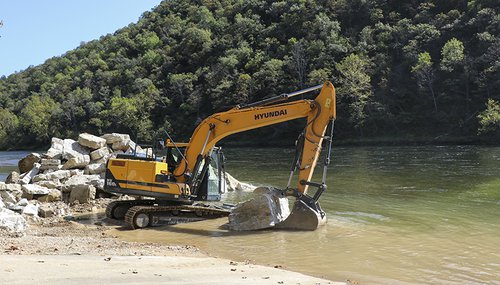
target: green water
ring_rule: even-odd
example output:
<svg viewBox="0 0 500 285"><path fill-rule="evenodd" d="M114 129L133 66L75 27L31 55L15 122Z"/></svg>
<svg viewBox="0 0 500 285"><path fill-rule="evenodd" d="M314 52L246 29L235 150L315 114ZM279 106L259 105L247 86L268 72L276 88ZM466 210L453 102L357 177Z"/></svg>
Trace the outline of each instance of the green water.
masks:
<svg viewBox="0 0 500 285"><path fill-rule="evenodd" d="M170 244L192 244L213 255L241 261L250 260L260 264L279 265L288 269L340 281L349 279L365 284L500 284L500 147L454 146L424 146L420 147L335 147L327 181L328 189L320 200L328 218L327 225L314 232L263 231L248 233L233 233L217 228L225 220L215 220L136 231L117 231L117 235L127 240L160 242ZM240 180L256 185L286 186L293 149L264 149L234 148L225 150L227 171ZM236 202L249 198L253 194L246 192L231 192L224 195L225 201ZM5 154L0 152L0 165Z"/></svg>

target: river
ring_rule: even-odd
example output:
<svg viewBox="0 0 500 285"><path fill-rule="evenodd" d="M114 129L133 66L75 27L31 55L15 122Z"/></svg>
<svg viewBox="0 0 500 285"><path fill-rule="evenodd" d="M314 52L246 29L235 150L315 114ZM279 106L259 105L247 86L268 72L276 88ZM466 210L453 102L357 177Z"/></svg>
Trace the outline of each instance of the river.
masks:
<svg viewBox="0 0 500 285"><path fill-rule="evenodd" d="M366 284L500 284L500 147L456 146L418 146L414 147L335 147L327 181L328 189L320 200L328 218L327 225L314 232L262 231L247 233L232 233L218 228L225 219L134 231L114 231L119 236L127 240L195 245L211 255L228 258L242 262L249 261L284 268L338 281L351 280ZM225 151L227 159L226 170L238 179L256 185L285 186L294 150L273 148L232 148ZM249 198L253 194L245 192L231 192L224 195L225 201L236 202ZM13 153L0 153L0 165ZM0 168L0 173L9 168Z"/></svg>

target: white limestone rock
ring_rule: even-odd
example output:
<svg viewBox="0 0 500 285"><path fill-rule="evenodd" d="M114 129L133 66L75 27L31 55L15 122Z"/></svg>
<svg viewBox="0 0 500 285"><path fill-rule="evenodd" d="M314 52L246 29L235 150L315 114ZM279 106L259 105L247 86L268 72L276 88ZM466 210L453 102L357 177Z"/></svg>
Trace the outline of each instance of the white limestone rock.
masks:
<svg viewBox="0 0 500 285"><path fill-rule="evenodd" d="M40 166L42 166L38 163L35 163L30 171L24 174L23 175L23 176L19 181L20 184L29 184L34 176L38 174L40 170Z"/></svg>
<svg viewBox="0 0 500 285"><path fill-rule="evenodd" d="M92 161L98 160L104 157L109 154L110 154L110 150L106 147L104 147L93 151L90 153L91 159Z"/></svg>
<svg viewBox="0 0 500 285"><path fill-rule="evenodd" d="M10 175L6 178L5 183L8 184L15 184L19 183L20 178L20 174L18 172L14 171L9 174Z"/></svg>
<svg viewBox="0 0 500 285"><path fill-rule="evenodd" d="M280 195L277 191L272 188L266 187L260 187L254 190L255 198L249 200L238 204L232 211L228 218L229 222L226 226L231 230L237 231L256 230L269 228L274 226L287 218L290 213L290 211L287 198Z"/></svg>
<svg viewBox="0 0 500 285"><path fill-rule="evenodd" d="M124 151L126 151L131 147L129 146L131 141L129 140L125 140L123 141L118 141L113 143L112 145L112 149L115 151L119 150Z"/></svg>
<svg viewBox="0 0 500 285"><path fill-rule="evenodd" d="M83 174L83 171L79 170L58 170L53 172L45 174L40 174L34 177L33 178L33 182L37 183L37 182L46 180L59 182L61 180L69 178L75 175L79 175Z"/></svg>
<svg viewBox="0 0 500 285"><path fill-rule="evenodd" d="M78 143L83 146L87 147L94 150L102 148L106 146L106 139L99 137L87 133L83 133L79 135L78 139Z"/></svg>
<svg viewBox="0 0 500 285"><path fill-rule="evenodd" d="M53 137L51 141L51 147L47 151L44 156L50 159L58 159L62 158L62 156L64 148L64 141L61 139L54 137Z"/></svg>
<svg viewBox="0 0 500 285"><path fill-rule="evenodd" d="M62 168L63 170L79 168L85 168L90 162L90 156L88 155L82 155L84 156L79 156L71 158L64 164Z"/></svg>
<svg viewBox="0 0 500 285"><path fill-rule="evenodd" d="M69 198L69 203L71 204L75 202L75 201L79 201L79 203L90 203L90 201L95 199L96 192L96 188L94 186L90 185L82 185L78 186L72 187Z"/></svg>
<svg viewBox="0 0 500 285"><path fill-rule="evenodd" d="M37 199L40 202L51 202L60 201L62 198L62 193L60 190L52 189L51 189L49 193L46 195L42 196Z"/></svg>
<svg viewBox="0 0 500 285"><path fill-rule="evenodd" d="M41 167L40 165L40 170L44 171L47 170L58 170L61 163L61 160L57 159L41 159L41 163L40 161Z"/></svg>
<svg viewBox="0 0 500 285"><path fill-rule="evenodd" d="M62 185L59 181L49 180L43 180L33 183L36 185L42 186L51 189L59 189L63 186Z"/></svg>
<svg viewBox="0 0 500 285"><path fill-rule="evenodd" d="M0 197L3 201L5 203L10 203L15 204L20 199L22 195L21 186L17 184L0 184ZM11 186L17 186L15 187L9 187Z"/></svg>
<svg viewBox="0 0 500 285"><path fill-rule="evenodd" d="M62 188L63 193L64 192L70 192L75 188L79 186L90 185L102 190L104 185L104 179L103 179L98 175L75 175L67 180L64 184Z"/></svg>
<svg viewBox="0 0 500 285"><path fill-rule="evenodd" d="M106 163L94 163L86 166L85 171L86 174L97 174L104 173L106 170Z"/></svg>
<svg viewBox="0 0 500 285"><path fill-rule="evenodd" d="M35 195L46 195L50 193L50 189L39 185L33 184L22 185L22 190L24 194Z"/></svg>
<svg viewBox="0 0 500 285"><path fill-rule="evenodd" d="M8 232L17 236L23 236L25 232L27 225L26 221L23 216L20 215L12 211L5 208L0 208L0 229L3 229L8 231Z"/></svg>
<svg viewBox="0 0 500 285"><path fill-rule="evenodd" d="M78 142L71 139L66 139L64 140L63 141L63 149L62 158L66 160L68 160L72 158L80 157L85 155L89 155L90 151L89 149L79 144Z"/></svg>
<svg viewBox="0 0 500 285"><path fill-rule="evenodd" d="M117 142L124 141L130 141L130 136L127 134L112 133L110 134L105 134L100 137L106 139L106 143L109 144L113 144Z"/></svg>

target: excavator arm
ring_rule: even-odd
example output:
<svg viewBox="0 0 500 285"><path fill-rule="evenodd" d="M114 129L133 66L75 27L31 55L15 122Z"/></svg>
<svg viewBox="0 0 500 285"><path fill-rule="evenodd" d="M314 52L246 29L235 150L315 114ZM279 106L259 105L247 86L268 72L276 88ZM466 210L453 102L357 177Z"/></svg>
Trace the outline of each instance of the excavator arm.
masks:
<svg viewBox="0 0 500 285"><path fill-rule="evenodd" d="M175 169L174 174L179 182L189 182L190 177L196 174L201 161L218 141L232 134L254 129L300 118L307 118L307 123L303 135L303 143L299 173L299 182L296 189L302 193L306 193L308 186L304 181L310 181L312 175L317 162L325 132L329 122L335 119L336 115L335 89L329 81L322 85L304 90L309 91L321 88L320 94L313 100L300 100L284 103L260 106L253 104L248 106L236 107L228 111L214 114L200 123L194 132L185 151L185 157ZM295 92L290 94L285 98L298 95L302 93ZM267 103L265 99L263 104Z"/></svg>

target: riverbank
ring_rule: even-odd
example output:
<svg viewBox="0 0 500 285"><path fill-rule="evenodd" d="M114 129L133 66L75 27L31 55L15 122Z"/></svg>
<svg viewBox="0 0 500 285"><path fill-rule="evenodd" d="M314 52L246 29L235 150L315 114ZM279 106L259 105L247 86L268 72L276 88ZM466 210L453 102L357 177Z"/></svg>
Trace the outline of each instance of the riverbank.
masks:
<svg viewBox="0 0 500 285"><path fill-rule="evenodd" d="M278 265L271 267L256 265L249 262L238 262L226 259L211 257L192 246L182 245L166 245L151 243L128 242L119 239L109 232L113 229L121 228L117 225L104 225L100 222L90 225L69 221L59 220L44 224L31 223L24 237L16 237L3 236L0 240L0 284L28 284L34 282L45 284L88 284L91 277L91 283L102 284L128 283L141 284L287 284L344 284L285 270Z"/></svg>

